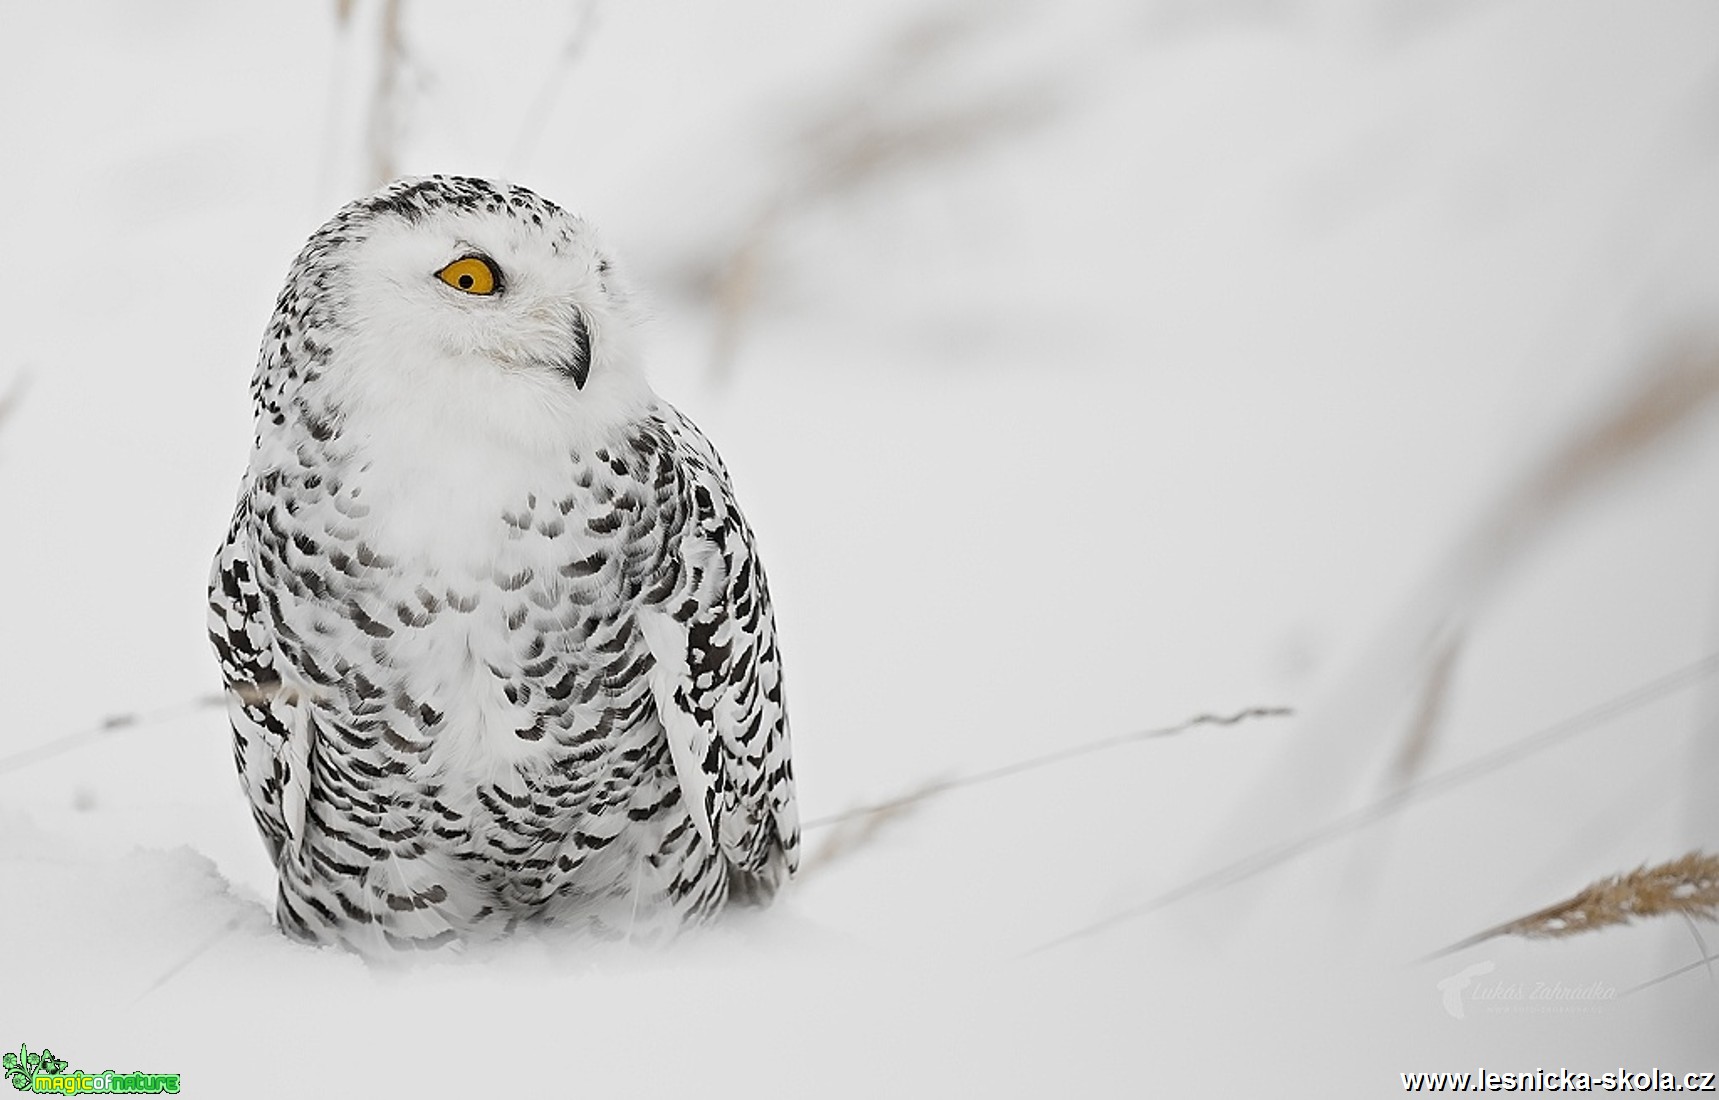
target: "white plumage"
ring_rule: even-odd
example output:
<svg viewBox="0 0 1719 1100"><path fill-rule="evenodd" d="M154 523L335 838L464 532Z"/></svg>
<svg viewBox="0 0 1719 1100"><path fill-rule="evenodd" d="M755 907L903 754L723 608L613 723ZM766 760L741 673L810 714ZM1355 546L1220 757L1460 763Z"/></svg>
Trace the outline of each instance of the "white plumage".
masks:
<svg viewBox="0 0 1719 1100"><path fill-rule="evenodd" d="M652 393L638 365L625 298L585 224L523 188L459 176L399 181L343 210L306 243L275 306L253 385L258 435L233 522L210 581L210 631L228 686L237 766L280 880L278 920L290 935L367 951L439 945L536 921L629 932L642 922L679 924L711 917L732 900L767 901L796 864L799 831L769 590L722 463L698 429Z"/></svg>

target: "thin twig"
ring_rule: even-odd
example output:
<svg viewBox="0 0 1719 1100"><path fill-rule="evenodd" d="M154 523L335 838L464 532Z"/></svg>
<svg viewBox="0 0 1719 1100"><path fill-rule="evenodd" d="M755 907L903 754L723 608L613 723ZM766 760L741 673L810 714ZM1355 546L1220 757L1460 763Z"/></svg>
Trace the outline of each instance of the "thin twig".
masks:
<svg viewBox="0 0 1719 1100"><path fill-rule="evenodd" d="M405 55L401 25L402 0L384 0L378 33L378 66L375 86L373 90L367 129L370 186L378 187L395 178L398 166L397 147L400 114L399 93L399 74Z"/></svg>
<svg viewBox="0 0 1719 1100"><path fill-rule="evenodd" d="M209 936L173 965L166 970L134 998L132 1004L136 1004L164 985L193 962L241 926L241 916L235 915L227 920Z"/></svg>
<svg viewBox="0 0 1719 1100"><path fill-rule="evenodd" d="M1116 735L966 776L932 779L888 800L813 819L802 827L808 831L834 825L834 831L804 863L799 873L802 878L823 868L872 841L886 825L896 823L928 799L953 789L984 783L1141 740L1171 736L1201 726L1231 726L1250 719L1292 716L1291 708L1255 706L1227 715L1200 714L1178 725Z"/></svg>
<svg viewBox="0 0 1719 1100"><path fill-rule="evenodd" d="M1719 672L1719 653L1712 653L1697 661L1648 682L1479 757L1404 786L1287 841L1262 848L1142 902L1044 942L1023 953L1027 957L1092 936L1129 921L1149 915L1185 899L1215 892L1265 873L1417 803L1458 788L1559 745L1610 720L1696 684Z"/></svg>
<svg viewBox="0 0 1719 1100"><path fill-rule="evenodd" d="M967 775L930 782L907 793L884 801L815 818L803 824L802 829L808 831L825 827L858 817L885 812L892 812L951 790L980 784L1139 741L1169 737L1203 726L1233 726L1249 720L1293 716L1293 709L1281 706L1255 706L1225 715L1204 713L1172 726L1135 731L1111 736Z"/></svg>
<svg viewBox="0 0 1719 1100"><path fill-rule="evenodd" d="M1620 998L1630 996L1700 968L1705 968L1711 973L1713 964L1719 961L1719 955L1703 953L1703 957L1669 972L1626 989L1619 994Z"/></svg>
<svg viewBox="0 0 1719 1100"><path fill-rule="evenodd" d="M1685 913L1680 915L1685 925L1697 947L1698 953L1707 964L1706 969L1710 984L1719 992L1719 974L1711 964L1711 953L1693 917Z"/></svg>
<svg viewBox="0 0 1719 1100"><path fill-rule="evenodd" d="M735 246L722 261L711 286L715 313L709 365L709 380L720 388L729 381L745 326L758 297L774 233L784 208L782 201L772 199L758 212Z"/></svg>
<svg viewBox="0 0 1719 1100"><path fill-rule="evenodd" d="M946 780L934 779L890 802L877 805L838 822L815 851L801 864L796 877L800 881L870 843L889 825L897 823L912 812L924 799L946 787Z"/></svg>
<svg viewBox="0 0 1719 1100"><path fill-rule="evenodd" d="M10 383L0 395L0 427L4 427L7 421L14 415L21 404L29 382L29 375L21 374Z"/></svg>
<svg viewBox="0 0 1719 1100"><path fill-rule="evenodd" d="M542 135L567 78L588 47L596 28L597 0L580 0L578 13L572 29L527 110L507 161L510 173L518 172Z"/></svg>
<svg viewBox="0 0 1719 1100"><path fill-rule="evenodd" d="M1459 629L1447 634L1433 652L1427 663L1412 721L1400 746L1394 766L1395 775L1399 781L1411 779L1417 773L1447 714L1455 678L1454 674L1464 646L1465 634Z"/></svg>
<svg viewBox="0 0 1719 1100"><path fill-rule="evenodd" d="M119 730L158 724L205 710L225 707L225 695L211 694L147 711L122 713L109 716L91 726L59 736L38 746L0 758L0 775L16 771L96 741Z"/></svg>
<svg viewBox="0 0 1719 1100"><path fill-rule="evenodd" d="M716 315L706 377L718 387L730 380L746 322L762 296L776 228L817 208L861 192L894 172L932 167L1037 127L1061 109L1063 75L1016 72L1009 83L971 96L924 100L915 95L926 78L960 70L963 48L975 44L1003 10L995 2L938 5L900 27L864 68L822 95L814 95L797 134L781 152L774 190L763 198L739 239L708 267Z"/></svg>
<svg viewBox="0 0 1719 1100"><path fill-rule="evenodd" d="M1489 588L1582 499L1641 459L1699 423L1707 408L1719 400L1719 341L1688 338L1666 347L1646 361L1602 413L1577 427L1520 483L1509 490L1456 555L1453 564L1459 592L1456 630L1429 652L1416 676L1422 706L1433 709L1416 717L1399 747L1396 772L1400 778L1411 777L1439 734L1439 703L1450 690L1454 661L1460 653L1462 620L1473 616Z"/></svg>

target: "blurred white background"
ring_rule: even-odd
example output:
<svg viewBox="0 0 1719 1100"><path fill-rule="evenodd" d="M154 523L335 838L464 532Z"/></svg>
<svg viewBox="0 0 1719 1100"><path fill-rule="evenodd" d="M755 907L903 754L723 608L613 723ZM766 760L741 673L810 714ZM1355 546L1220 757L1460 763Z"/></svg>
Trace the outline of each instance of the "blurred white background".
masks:
<svg viewBox="0 0 1719 1100"><path fill-rule="evenodd" d="M1719 325L1719 11L1711 3L1415 0L1017 1L824 5L666 0L468 5L418 0L281 5L0 2L0 274L0 566L0 943L7 945L0 1048L49 1045L78 1068L182 1071L187 1096L534 1087L558 1094L963 1095L1383 1095L1413 1070L1719 1069L1719 984L1699 968L1625 995L1702 957L1696 927L1662 920L1558 942L1495 941L1429 962L1423 956L1613 873L1719 843L1719 494ZM504 175L586 215L613 245L651 315L646 339L657 389L701 424L726 456L768 566L782 630L803 814L813 819L1091 740L1255 705L1292 705L1297 718L1187 731L929 798L805 876L775 911L667 952L595 952L544 943L398 975L285 943L271 931L272 876L238 790L203 627L203 586L250 444L250 367L279 283L304 237L383 172ZM1478 962L1504 992L1454 1018L1437 983ZM1309 836L1328 841L1234 885L1225 869ZM1598 1002L1534 1001L1536 983L1614 990ZM1502 762L1488 754L1584 714L1568 733ZM1355 830L1340 823L1408 783L1410 798Z"/></svg>

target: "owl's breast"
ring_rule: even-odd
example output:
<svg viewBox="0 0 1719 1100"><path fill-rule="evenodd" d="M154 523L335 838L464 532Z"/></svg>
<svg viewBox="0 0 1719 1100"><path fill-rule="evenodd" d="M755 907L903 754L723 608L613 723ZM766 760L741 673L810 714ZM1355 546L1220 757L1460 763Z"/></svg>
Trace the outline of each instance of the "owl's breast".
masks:
<svg viewBox="0 0 1719 1100"><path fill-rule="evenodd" d="M653 658L634 617L640 605L668 601L689 583L682 552L685 513L671 479L659 477L648 452L601 448L530 469L490 459L423 465L411 473L357 463L297 468L259 481L253 506L265 575L274 579L286 663L319 688L325 720L352 730L354 744L394 743L393 769L454 779L457 784L512 781L517 774L602 773L602 761L655 716L647 686Z"/></svg>

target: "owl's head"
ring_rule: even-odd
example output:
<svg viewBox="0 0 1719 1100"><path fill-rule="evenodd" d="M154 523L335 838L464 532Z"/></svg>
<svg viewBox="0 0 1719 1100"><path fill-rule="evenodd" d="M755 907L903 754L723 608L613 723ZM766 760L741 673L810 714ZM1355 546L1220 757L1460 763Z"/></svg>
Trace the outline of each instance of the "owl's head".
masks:
<svg viewBox="0 0 1719 1100"><path fill-rule="evenodd" d="M293 267L266 335L254 388L259 418L280 427L299 420L361 430L406 424L422 431L556 437L569 419L591 426L628 418L651 397L631 347L632 317L608 260L586 223L523 187L468 177L433 176L397 181L347 206L309 240Z"/></svg>

